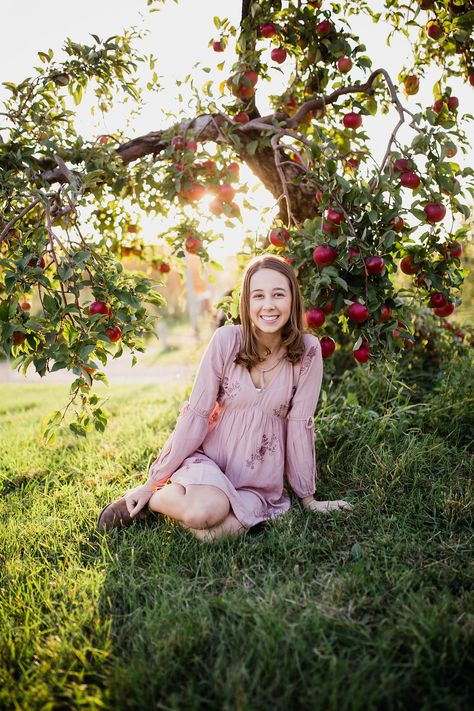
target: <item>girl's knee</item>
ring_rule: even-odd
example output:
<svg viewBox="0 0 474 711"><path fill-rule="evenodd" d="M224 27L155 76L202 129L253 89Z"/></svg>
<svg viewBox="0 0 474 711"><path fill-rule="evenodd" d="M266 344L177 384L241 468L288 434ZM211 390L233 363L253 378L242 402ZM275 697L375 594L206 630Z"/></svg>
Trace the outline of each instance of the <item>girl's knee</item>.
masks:
<svg viewBox="0 0 474 711"><path fill-rule="evenodd" d="M183 523L188 527L194 529L205 529L216 525L226 518L228 511L225 506L213 506L212 502L200 501L195 501L186 506L183 515Z"/></svg>

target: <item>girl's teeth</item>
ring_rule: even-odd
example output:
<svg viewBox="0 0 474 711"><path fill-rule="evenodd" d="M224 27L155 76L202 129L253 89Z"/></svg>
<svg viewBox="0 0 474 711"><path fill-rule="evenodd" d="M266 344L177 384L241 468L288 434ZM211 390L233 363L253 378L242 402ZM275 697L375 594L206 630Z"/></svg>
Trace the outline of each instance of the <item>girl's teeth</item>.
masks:
<svg viewBox="0 0 474 711"><path fill-rule="evenodd" d="M277 320L278 316L272 317L267 317L261 316L262 319L269 322L272 322Z"/></svg>

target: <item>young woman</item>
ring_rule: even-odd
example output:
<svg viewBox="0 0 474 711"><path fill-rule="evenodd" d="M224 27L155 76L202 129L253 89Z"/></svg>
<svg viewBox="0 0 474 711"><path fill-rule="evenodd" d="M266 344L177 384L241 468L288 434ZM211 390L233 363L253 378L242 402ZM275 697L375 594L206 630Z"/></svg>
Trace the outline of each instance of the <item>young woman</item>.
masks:
<svg viewBox="0 0 474 711"><path fill-rule="evenodd" d="M280 256L265 254L251 260L244 272L240 295L240 325L223 326L215 331L201 361L189 400L182 407L175 429L150 469L147 482L127 492L121 499L105 507L99 516L98 525L104 528L126 525L153 512L164 514L176 520L201 540L240 535L258 523L283 514L290 508L290 498L284 486L284 474L305 508L320 511L351 507L346 501L315 501L316 465L314 443L314 416L322 381L322 357L318 337L305 332L304 312L301 294L292 268Z"/></svg>

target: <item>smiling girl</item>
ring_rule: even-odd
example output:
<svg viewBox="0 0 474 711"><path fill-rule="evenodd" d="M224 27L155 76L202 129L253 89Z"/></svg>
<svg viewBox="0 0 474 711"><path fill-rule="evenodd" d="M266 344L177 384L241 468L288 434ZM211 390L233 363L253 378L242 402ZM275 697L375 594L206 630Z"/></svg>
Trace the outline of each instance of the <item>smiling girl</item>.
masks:
<svg viewBox="0 0 474 711"><path fill-rule="evenodd" d="M175 428L149 471L147 482L129 491L117 501L105 507L99 516L98 526L106 529L129 524L154 512L170 516L202 541L241 535L262 521L284 514L290 507L290 498L284 484L284 475L305 509L322 512L351 507L346 501L318 501L314 498L317 474L314 441L314 415L322 382L322 357L318 337L306 332L302 297L292 268L280 256L264 254L251 260L244 272L240 294L240 324L220 327L215 331L201 361L189 400L183 405Z"/></svg>

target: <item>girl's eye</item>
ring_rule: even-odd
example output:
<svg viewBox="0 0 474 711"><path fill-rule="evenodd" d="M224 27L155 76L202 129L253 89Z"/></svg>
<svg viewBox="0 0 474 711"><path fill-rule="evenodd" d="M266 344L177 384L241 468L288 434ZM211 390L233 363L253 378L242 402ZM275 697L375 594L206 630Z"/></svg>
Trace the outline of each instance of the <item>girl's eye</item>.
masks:
<svg viewBox="0 0 474 711"><path fill-rule="evenodd" d="M260 294L258 294L254 296L256 297L254 298L259 298L263 295ZM277 293L276 296L284 296L284 294L282 293Z"/></svg>

